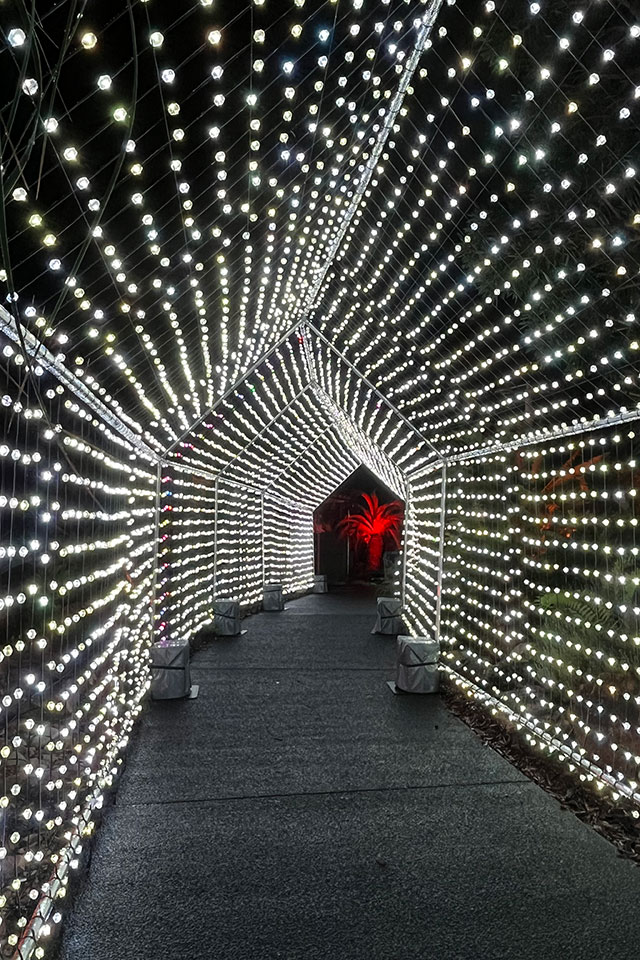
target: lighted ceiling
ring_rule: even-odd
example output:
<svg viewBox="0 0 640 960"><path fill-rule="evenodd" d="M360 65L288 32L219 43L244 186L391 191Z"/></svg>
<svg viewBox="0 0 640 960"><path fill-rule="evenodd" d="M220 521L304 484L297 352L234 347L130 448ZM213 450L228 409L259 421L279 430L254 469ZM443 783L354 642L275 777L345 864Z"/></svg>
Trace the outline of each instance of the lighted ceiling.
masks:
<svg viewBox="0 0 640 960"><path fill-rule="evenodd" d="M132 420L156 451L170 446L291 327L308 319L443 453L533 436L556 426L629 410L637 404L635 291L640 210L637 182L638 34L631 3L602 1L581 9L577 4L357 0L179 4L154 2L41 5L33 16L19 4L3 5L3 186L8 201L2 229L3 278L10 309L111 407Z"/></svg>

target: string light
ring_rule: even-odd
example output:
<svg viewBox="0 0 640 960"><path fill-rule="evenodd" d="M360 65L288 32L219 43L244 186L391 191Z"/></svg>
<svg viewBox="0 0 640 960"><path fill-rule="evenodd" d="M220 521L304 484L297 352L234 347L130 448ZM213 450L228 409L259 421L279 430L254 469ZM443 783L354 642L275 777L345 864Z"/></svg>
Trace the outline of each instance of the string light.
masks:
<svg viewBox="0 0 640 960"><path fill-rule="evenodd" d="M5 838L0 853L1 936L23 958L47 955L69 880L96 825L148 690L148 648L160 636L190 639L212 622L214 597L228 596L255 610L265 581L281 582L288 595L308 590L313 582L313 510L362 462L405 502L404 569L394 582L412 632L440 636L449 681L582 778L640 802L640 653L635 420L638 416L637 245L637 23L608 0L578 11L541 4L424 3L389 14L389 3L355 0L337 17L320 20L296 0L276 32L273 3L255 0L250 31L203 0L173 14L145 3L133 26L124 15L52 39L65 54L54 82L27 22L5 24L9 143L2 157L6 209L0 323L3 370L0 510L9 518L0 552L11 585L0 599L4 685L0 698L8 739L0 751Z"/></svg>

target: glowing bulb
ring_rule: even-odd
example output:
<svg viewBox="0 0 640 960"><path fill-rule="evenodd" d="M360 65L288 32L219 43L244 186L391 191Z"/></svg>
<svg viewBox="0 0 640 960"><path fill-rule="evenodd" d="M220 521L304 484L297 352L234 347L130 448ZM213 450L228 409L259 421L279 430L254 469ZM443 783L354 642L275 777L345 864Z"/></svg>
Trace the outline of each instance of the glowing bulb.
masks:
<svg viewBox="0 0 640 960"><path fill-rule="evenodd" d="M19 28L14 28L9 31L7 37L8 43L13 47L19 47L23 46L26 40L26 36L23 30Z"/></svg>

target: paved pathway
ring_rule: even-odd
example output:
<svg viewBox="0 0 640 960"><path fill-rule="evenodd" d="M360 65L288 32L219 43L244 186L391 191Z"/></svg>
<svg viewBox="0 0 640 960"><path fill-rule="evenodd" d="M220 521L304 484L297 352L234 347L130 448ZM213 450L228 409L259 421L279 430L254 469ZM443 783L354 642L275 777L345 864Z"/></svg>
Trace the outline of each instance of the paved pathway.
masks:
<svg viewBox="0 0 640 960"><path fill-rule="evenodd" d="M393 677L394 640L370 635L375 605L369 596L325 595L290 603L286 612L251 617L244 637L212 639L194 659L193 672L201 693L196 701L151 704L144 717L113 808L109 810L97 842L88 879L66 925L62 960L412 960L636 960L640 953L640 871L477 738L434 697L393 697L384 681Z"/></svg>

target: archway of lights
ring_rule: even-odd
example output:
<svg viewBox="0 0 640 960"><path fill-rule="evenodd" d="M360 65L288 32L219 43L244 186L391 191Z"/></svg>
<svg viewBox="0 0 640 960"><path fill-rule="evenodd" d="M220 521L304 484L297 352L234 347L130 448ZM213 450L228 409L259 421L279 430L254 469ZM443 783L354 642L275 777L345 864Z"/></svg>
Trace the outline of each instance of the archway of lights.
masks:
<svg viewBox="0 0 640 960"><path fill-rule="evenodd" d="M638 294L640 25L631 1L411 0L258 0L244 4L66 0L58 5L4 3L0 20L1 134L0 331L3 365L0 521L2 715L0 888L2 956L45 957L72 870L97 822L148 688L148 647L160 634L190 637L210 621L214 595L258 602L264 580L281 580L290 594L308 588L313 570L311 512L358 464L364 463L407 502L403 594L410 629L439 636L449 681L594 785L639 802L640 722L636 476Z"/></svg>

